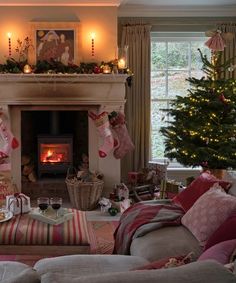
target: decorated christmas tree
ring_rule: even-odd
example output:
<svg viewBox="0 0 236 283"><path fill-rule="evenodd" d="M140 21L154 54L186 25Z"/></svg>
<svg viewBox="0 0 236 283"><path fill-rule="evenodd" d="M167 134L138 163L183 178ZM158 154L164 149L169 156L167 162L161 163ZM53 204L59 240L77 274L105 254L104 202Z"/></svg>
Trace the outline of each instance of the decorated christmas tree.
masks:
<svg viewBox="0 0 236 283"><path fill-rule="evenodd" d="M171 159L175 159L181 164L188 166L201 166L214 169L221 169L236 168L236 80L226 78L226 73L233 71L232 60L222 63L222 51L214 50L210 60L199 50L203 64L203 71L205 75L200 79L189 77L190 88L186 96L182 97L178 96L176 100L172 103L172 108L168 112L172 121L165 127L161 127L161 132L165 138L165 156Z"/></svg>

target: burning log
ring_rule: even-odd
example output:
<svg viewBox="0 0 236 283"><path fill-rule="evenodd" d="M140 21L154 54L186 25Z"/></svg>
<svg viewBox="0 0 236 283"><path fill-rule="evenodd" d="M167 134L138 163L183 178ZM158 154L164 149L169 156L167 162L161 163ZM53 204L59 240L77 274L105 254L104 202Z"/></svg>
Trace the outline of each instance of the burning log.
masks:
<svg viewBox="0 0 236 283"><path fill-rule="evenodd" d="M23 154L21 163L22 167L22 179L23 181L36 182L36 175L34 169L34 165L30 156L26 155L24 155Z"/></svg>

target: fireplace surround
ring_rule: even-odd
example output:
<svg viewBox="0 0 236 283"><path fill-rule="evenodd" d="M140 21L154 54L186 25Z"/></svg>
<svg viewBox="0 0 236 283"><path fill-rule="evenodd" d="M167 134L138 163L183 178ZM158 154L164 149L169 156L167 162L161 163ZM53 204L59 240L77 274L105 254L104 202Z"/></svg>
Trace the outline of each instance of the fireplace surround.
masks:
<svg viewBox="0 0 236 283"><path fill-rule="evenodd" d="M27 75L21 74L0 74L0 104L3 110L9 118L12 131L17 138L21 143L21 117L22 111L38 111L42 110L57 111L91 111L99 113L103 111L111 112L114 111L123 111L125 103L125 86L127 75L121 74L96 74L75 74L71 75L47 74L31 74ZM98 154L99 144L103 142L99 137L93 122L89 118L88 123L88 136L89 164L90 170L98 170L104 174L104 182L105 194L108 194L113 189L114 185L120 182L120 160L114 158L112 152L105 158L100 158ZM21 146L11 153L11 171L13 180L21 191Z"/></svg>

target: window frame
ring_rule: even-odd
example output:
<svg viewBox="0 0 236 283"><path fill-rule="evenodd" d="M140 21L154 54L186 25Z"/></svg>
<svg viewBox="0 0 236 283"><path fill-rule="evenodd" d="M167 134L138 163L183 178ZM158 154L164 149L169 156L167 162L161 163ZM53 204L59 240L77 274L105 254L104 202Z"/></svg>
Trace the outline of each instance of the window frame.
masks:
<svg viewBox="0 0 236 283"><path fill-rule="evenodd" d="M151 32L151 48L153 42L166 42L166 59L168 58L168 42L186 42L190 43L188 49L188 68L180 69L168 69L168 60L166 60L165 67L165 69L156 69L155 72L161 72L159 71L165 72L165 98L152 98L152 92L150 98L151 108L153 102L167 102L167 107L175 99L168 97L168 76L170 71L174 72L175 71L179 72L182 71L188 72L188 77L192 76L191 75L191 64L192 60L191 53L191 42L203 42L207 40L207 38L203 32ZM149 163L169 162L169 168L175 169L184 169L186 168L175 160L172 161L165 157L161 158L153 158L152 155L152 124L150 130ZM152 68L150 71L150 84L152 84ZM150 111L150 120L151 118L152 111ZM151 56L150 61L152 58L152 49L151 52ZM153 64L151 60L151 65ZM187 89L186 92L187 94Z"/></svg>

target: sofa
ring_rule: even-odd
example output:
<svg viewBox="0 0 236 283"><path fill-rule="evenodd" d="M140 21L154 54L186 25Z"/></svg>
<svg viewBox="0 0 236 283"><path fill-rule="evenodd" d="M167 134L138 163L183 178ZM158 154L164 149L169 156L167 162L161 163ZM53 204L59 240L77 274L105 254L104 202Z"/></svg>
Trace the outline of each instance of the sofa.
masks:
<svg viewBox="0 0 236 283"><path fill-rule="evenodd" d="M236 251L236 229L231 229L235 227L236 215L231 215L219 227L208 240L204 247L198 238L198 234L194 234L184 225L169 226L149 232L142 236L133 239L130 246L130 255L73 255L41 259L32 267L26 265L18 262L0 262L0 282L5 283L32 283L36 282L49 283L80 283L78 282L111 283L131 282L186 283L192 282L197 283L236 283L236 261L233 257L231 268L234 266L234 272L230 271L225 265ZM167 266L166 263L173 262L172 259L178 255L185 255L192 252L192 262L186 264ZM194 208L200 198L196 193L196 188L188 199L187 203L181 202L184 208L190 211L190 207ZM200 190L200 195L210 198L212 198L212 190L209 185L208 189ZM219 234L225 236L227 229L227 224L230 228L230 236L219 240ZM165 264L160 269L160 262L166 259ZM231 188L230 194L235 195L235 188ZM199 188L199 180L193 184ZM181 200L181 196L176 199L176 203ZM220 184L224 187L227 183ZM220 255L219 260L215 255ZM170 203L170 201L164 201L164 203ZM225 213L222 209L221 214ZM220 188L214 188L215 191Z"/></svg>

